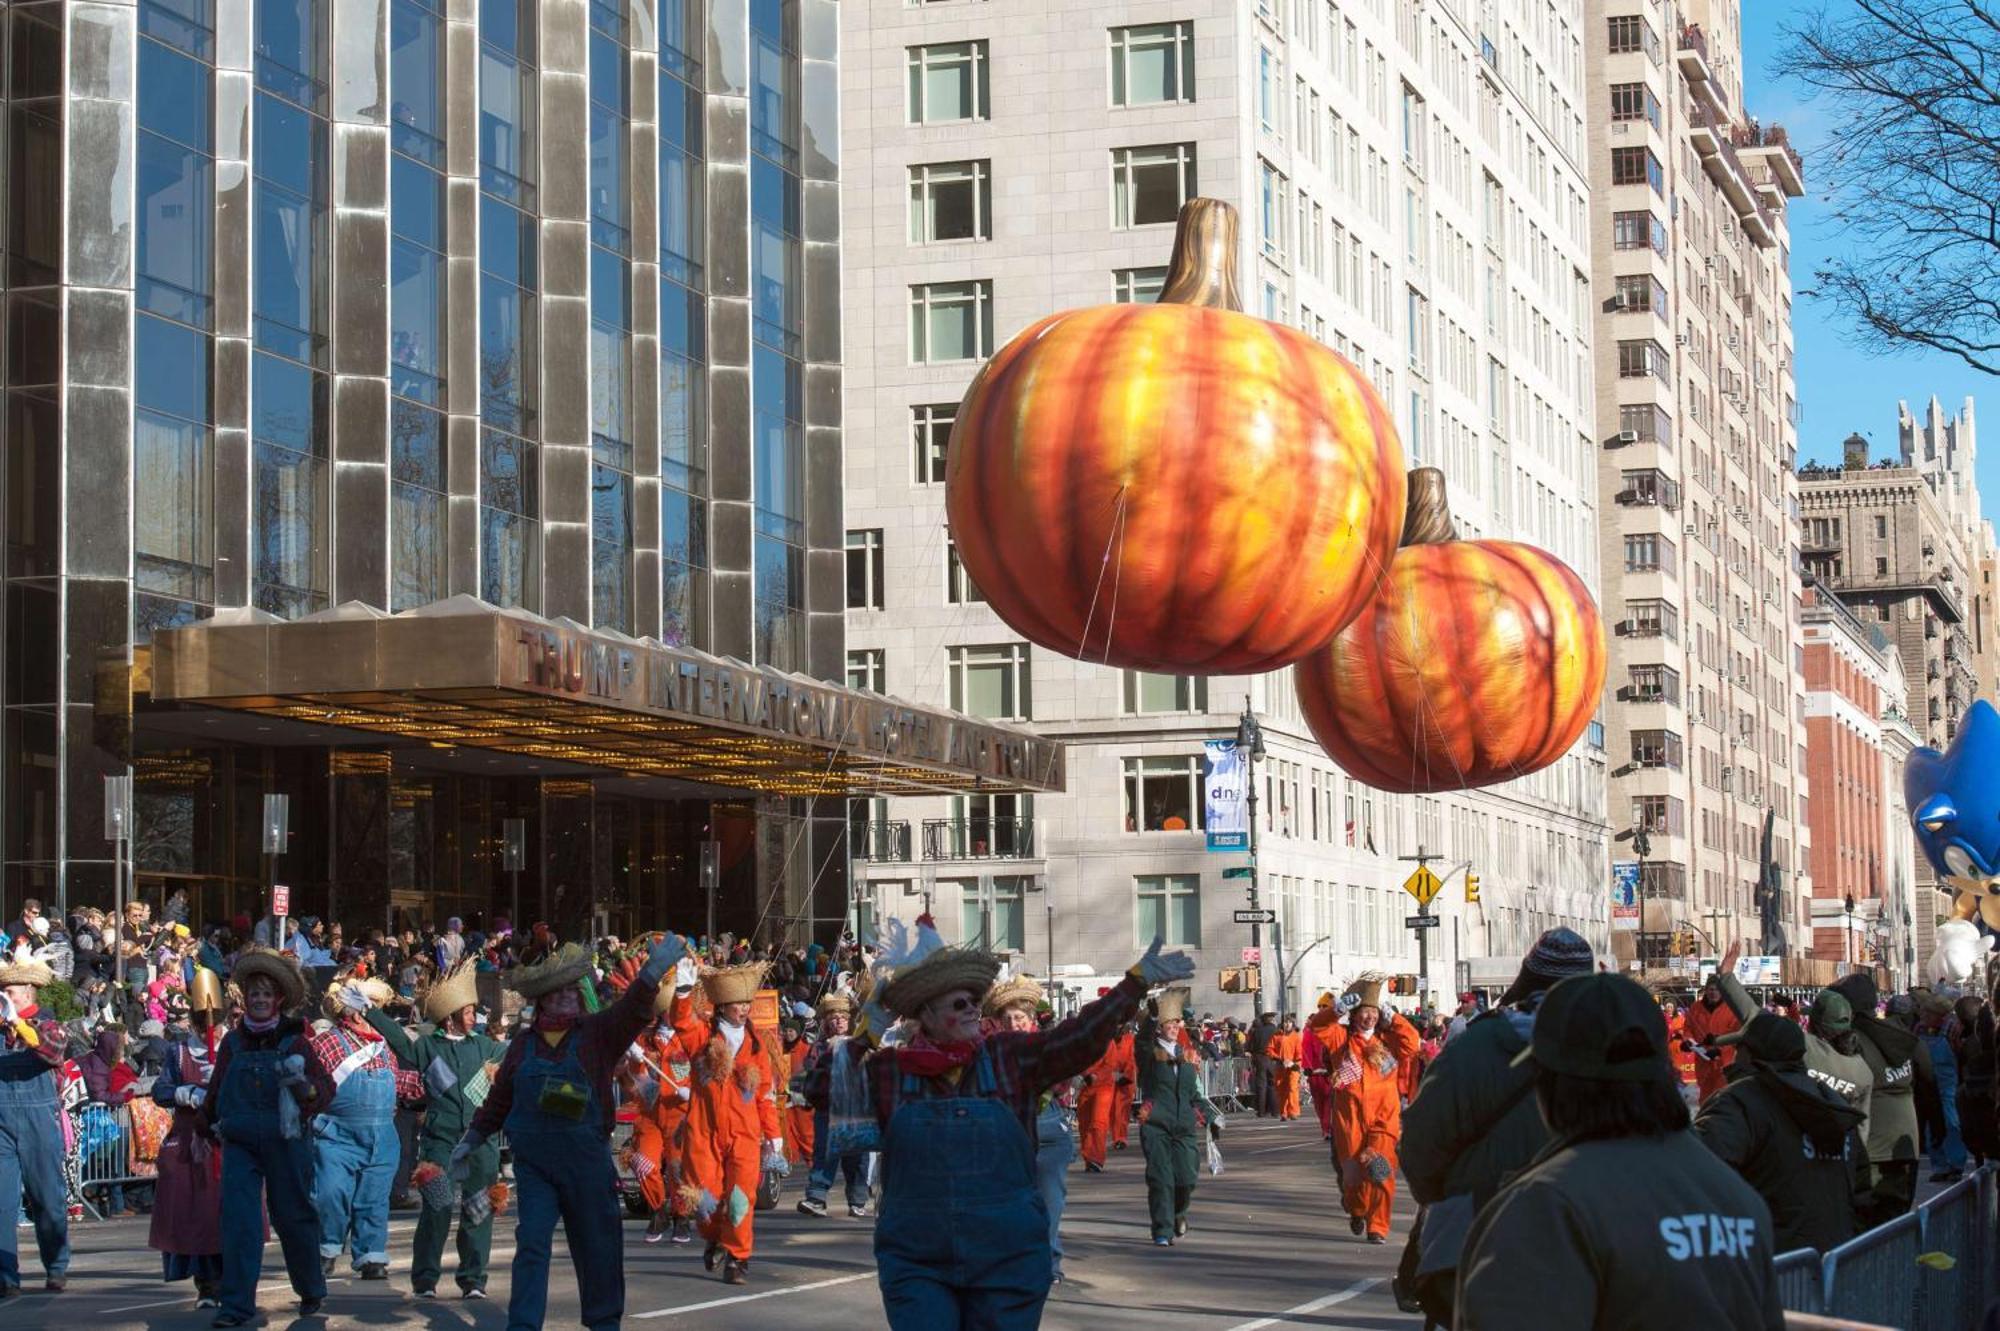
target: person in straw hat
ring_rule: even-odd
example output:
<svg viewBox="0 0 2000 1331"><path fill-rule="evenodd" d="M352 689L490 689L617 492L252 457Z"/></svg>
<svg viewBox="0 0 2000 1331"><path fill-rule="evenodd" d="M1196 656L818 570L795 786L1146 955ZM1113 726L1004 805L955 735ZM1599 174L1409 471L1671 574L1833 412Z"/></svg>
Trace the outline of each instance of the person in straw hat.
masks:
<svg viewBox="0 0 2000 1331"><path fill-rule="evenodd" d="M1067 1196L1066 1173L1077 1154L1075 1113L1062 1102L1070 1086L1065 1081L1041 1095L1036 1121L1036 1185L1047 1214L1053 1281L1059 1284L1064 1278L1062 1266L1064 1251L1059 1231ZM997 982L985 997L982 1010L991 1030L1024 1033L1037 1031L1045 997L1043 989L1034 979L1023 976Z"/></svg>
<svg viewBox="0 0 2000 1331"><path fill-rule="evenodd" d="M812 1156L804 1198L796 1206L800 1214L819 1217L827 1214L827 1200L837 1171L843 1180L845 1197L851 1218L866 1218L870 1213L870 1192L865 1151L834 1152L831 1148L831 1076L835 1055L851 1036L855 1005L851 996L836 992L823 997L817 1006L818 1037L804 1057L802 1091L812 1110Z"/></svg>
<svg viewBox="0 0 2000 1331"><path fill-rule="evenodd" d="M1387 1243L1394 1193L1394 1175L1401 1136L1401 1103L1398 1075L1399 1062L1414 1057L1421 1042L1418 1031L1407 1019L1382 1005L1384 978L1371 972L1355 980L1330 1009L1322 1009L1309 1020L1332 1068L1334 1149L1340 1163L1343 1201L1353 1233L1375 1244Z"/></svg>
<svg viewBox="0 0 2000 1331"><path fill-rule="evenodd" d="M220 1156L216 1144L205 1132L201 1114L222 1035L225 1007L221 980L213 970L197 969L188 988L188 1027L170 1045L150 1094L155 1103L172 1111L172 1124L159 1149L155 1195L150 1224L149 1246L162 1254L163 1279L170 1283L192 1278L199 1308L219 1307L218 1288L222 1273Z"/></svg>
<svg viewBox="0 0 2000 1331"><path fill-rule="evenodd" d="M380 1006L370 1006L365 1018L404 1067L413 1071L424 1082L425 1108L416 1150L418 1162L444 1167L490 1089L506 1046L475 1029L478 1000L476 962L467 958L429 985L418 995L418 1008L430 1029L412 1036ZM452 1228L453 1208L433 1205L427 1198L418 1214L411 1259L411 1291L418 1298L433 1298L441 1275L444 1249ZM485 1298L493 1219L489 1213L476 1223L461 1217L458 1230L456 1282L464 1299ZM499 1177L498 1145L484 1143L469 1159L465 1182L467 1193L487 1190Z"/></svg>
<svg viewBox="0 0 2000 1331"><path fill-rule="evenodd" d="M1221 1136L1223 1115L1205 1093L1199 1055L1185 1027L1190 990L1172 987L1158 996L1148 1017L1142 1022L1136 1044L1137 1083L1151 1236L1155 1246L1169 1246L1188 1231L1188 1216L1199 1175L1203 1143L1208 1135Z"/></svg>
<svg viewBox="0 0 2000 1331"><path fill-rule="evenodd" d="M306 1121L332 1098L333 1089L310 1054L308 1026L294 1013L305 1000L305 978L294 957L255 946L238 956L230 977L242 995L243 1019L218 1047L209 1093L200 1104L211 1133L223 1142L221 1222L223 1270L216 1328L243 1326L257 1317L256 1292L262 1271L267 1217L277 1232L301 1317L318 1313L326 1294L325 1274L318 1256L319 1223L313 1200L314 1156Z"/></svg>
<svg viewBox="0 0 2000 1331"><path fill-rule="evenodd" d="M54 982L54 972L43 960L30 959L0 960L0 1302L19 1295L22 1279L18 1256L18 1222L24 1191L45 1272L45 1287L51 1291L63 1290L70 1256L63 1165L62 1113L56 1075L65 1055L62 1025L39 1010L38 990Z"/></svg>
<svg viewBox="0 0 2000 1331"><path fill-rule="evenodd" d="M593 1331L618 1327L625 1301L621 1219L610 1139L614 1119L613 1078L619 1062L652 1015L660 983L685 953L685 940L667 933L650 945L646 961L616 1003L586 1016L580 986L592 977L591 953L576 943L553 949L538 961L506 972L509 985L534 1004L533 1020L510 1042L490 1091L450 1157L450 1171L461 1184L470 1179L474 1157L498 1132L506 1132L516 1166L517 1224L508 1315L512 1328L539 1328L545 1321L549 1265L556 1222L561 1219L577 1278L582 1323Z"/></svg>
<svg viewBox="0 0 2000 1331"><path fill-rule="evenodd" d="M400 1139L395 1124L396 1105L420 1100L423 1091L414 1072L399 1065L394 1054L367 1019L370 1011L394 1000L394 992L385 982L342 972L330 984L323 1001L331 1026L310 1038L311 1053L335 1092L314 1123L316 1197L321 1223L319 1252L325 1272L332 1274L342 1252L351 1247L353 1266L363 1280L382 1280L388 1277L388 1216L391 1191L400 1155Z"/></svg>
<svg viewBox="0 0 2000 1331"><path fill-rule="evenodd" d="M690 957L679 962L673 985L662 984L654 1003L654 1020L634 1042L620 1068L620 1088L638 1105L630 1146L631 1166L652 1216L644 1240L651 1245L670 1237L675 1244L691 1244L694 1231L691 1206L681 1187L684 1130L691 1093L689 1061L678 1048L670 1011L677 997L690 995L698 981L698 968Z"/></svg>
<svg viewBox="0 0 2000 1331"><path fill-rule="evenodd" d="M899 970L877 992L876 1003L914 1029L910 1040L872 1053L865 1069L882 1140L882 1198L874 1245L887 1320L894 1331L925 1331L971 1324L1005 1330L1037 1326L1054 1276L1046 1213L1035 1174L1035 1122L1042 1093L1081 1073L1096 1060L1151 986L1190 978L1195 963L1183 953L1162 954L1158 939L1111 992L1046 1032L986 1032L981 1026L981 1002L1002 966L994 954L946 946Z"/></svg>
<svg viewBox="0 0 2000 1331"><path fill-rule="evenodd" d="M681 1188L705 1243L704 1265L712 1271L720 1265L725 1283L746 1284L754 1241L755 1200L763 1168L782 1165L784 1143L775 1092L783 1082L775 1044L749 1025L750 1004L764 977L765 965L753 963L710 970L701 976L701 987L714 1013L706 1020L696 1016L690 995L677 998L671 1013L676 1036L668 1055L688 1062L690 1099L684 1134Z"/></svg>

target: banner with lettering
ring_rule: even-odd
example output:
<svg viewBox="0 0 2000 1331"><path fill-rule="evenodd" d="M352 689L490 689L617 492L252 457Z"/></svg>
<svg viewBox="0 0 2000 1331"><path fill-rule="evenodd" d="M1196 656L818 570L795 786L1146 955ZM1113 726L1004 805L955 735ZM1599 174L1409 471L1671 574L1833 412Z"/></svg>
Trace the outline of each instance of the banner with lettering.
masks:
<svg viewBox="0 0 2000 1331"><path fill-rule="evenodd" d="M1249 825L1245 805L1247 777L1246 761L1233 738L1206 741L1203 765L1203 790L1207 850L1212 851L1243 851L1249 848Z"/></svg>

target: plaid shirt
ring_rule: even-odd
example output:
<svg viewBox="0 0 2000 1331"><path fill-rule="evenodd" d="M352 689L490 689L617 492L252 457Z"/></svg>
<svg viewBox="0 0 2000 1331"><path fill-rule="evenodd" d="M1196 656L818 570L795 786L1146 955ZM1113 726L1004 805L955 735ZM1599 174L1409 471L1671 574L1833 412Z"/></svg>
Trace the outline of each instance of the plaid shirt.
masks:
<svg viewBox="0 0 2000 1331"><path fill-rule="evenodd" d="M335 1070L352 1055L366 1046L373 1046L373 1056L356 1066L352 1071L389 1070L394 1074L396 1100L399 1105L417 1104L425 1098L419 1073L402 1065L386 1042L374 1030L358 1031L344 1023L337 1023L324 1032L309 1036L307 1042L310 1053L308 1071L315 1084L323 1088L327 1098L319 1102L323 1109L338 1090L333 1081Z"/></svg>
<svg viewBox="0 0 2000 1331"><path fill-rule="evenodd" d="M987 1037L983 1046L996 1082L992 1095L1007 1102L1032 1142L1036 1139L1035 1121L1042 1095L1052 1087L1089 1069L1103 1053L1119 1027L1133 1016L1146 993L1146 983L1129 973L1111 992L1047 1031L997 1033ZM955 1098L979 1093L971 1076L919 1078L908 1088L892 1047L874 1052L866 1062L868 1085L878 1121L886 1131L897 1109L907 1099Z"/></svg>

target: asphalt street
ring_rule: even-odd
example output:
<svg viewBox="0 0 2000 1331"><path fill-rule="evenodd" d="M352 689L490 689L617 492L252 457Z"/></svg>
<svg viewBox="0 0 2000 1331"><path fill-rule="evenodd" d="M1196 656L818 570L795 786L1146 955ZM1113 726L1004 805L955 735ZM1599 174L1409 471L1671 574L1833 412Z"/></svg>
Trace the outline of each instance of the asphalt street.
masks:
<svg viewBox="0 0 2000 1331"><path fill-rule="evenodd" d="M1275 1326L1357 1331L1418 1327L1421 1319L1398 1313L1387 1287L1414 1209L1400 1194L1392 1243L1376 1247L1350 1236L1316 1122L1310 1117L1286 1125L1238 1118L1224 1140L1225 1173L1200 1181L1188 1235L1172 1248L1156 1248L1149 1239L1138 1137L1097 1176L1073 1167L1065 1226L1067 1280L1055 1290L1042 1324L1049 1329L1201 1328L1205 1331L1261 1331ZM850 1220L842 1207L816 1221L793 1211L803 1181L794 1176L778 1211L759 1214L751 1284L733 1288L703 1270L698 1245L645 1245L640 1221L626 1226L627 1328L671 1325L697 1328L882 1326L867 1220ZM22 1230L28 1293L0 1310L6 1331L206 1327L213 1313L194 1310L191 1286L161 1284L158 1256L147 1248L144 1219L76 1225L69 1289L59 1296L41 1293L30 1233ZM343 1267L318 1318L298 1320L275 1241L268 1248L260 1301L270 1327L409 1328L413 1331L503 1330L513 1235L505 1219L497 1227L490 1301L466 1303L455 1298L448 1250L443 1299L421 1302L408 1297L408 1249L415 1213L392 1215L392 1276L387 1284L358 1282ZM576 1326L576 1287L559 1230L547 1326Z"/></svg>

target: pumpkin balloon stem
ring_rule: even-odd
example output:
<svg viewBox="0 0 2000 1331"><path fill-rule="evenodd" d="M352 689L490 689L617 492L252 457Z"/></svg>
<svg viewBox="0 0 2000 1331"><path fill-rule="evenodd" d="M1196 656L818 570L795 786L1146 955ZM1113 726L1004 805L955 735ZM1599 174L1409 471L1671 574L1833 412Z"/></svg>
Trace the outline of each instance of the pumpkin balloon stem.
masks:
<svg viewBox="0 0 2000 1331"><path fill-rule="evenodd" d="M1238 215L1234 207L1221 200L1199 197L1190 200L1180 208L1170 267L1157 302L1241 311L1243 307L1237 284Z"/></svg>
<svg viewBox="0 0 2000 1331"><path fill-rule="evenodd" d="M1445 474L1436 467L1413 468L1408 474L1408 489L1402 546L1442 543L1457 540L1457 535L1448 505Z"/></svg>

